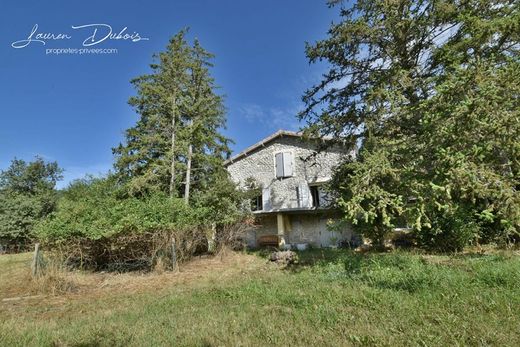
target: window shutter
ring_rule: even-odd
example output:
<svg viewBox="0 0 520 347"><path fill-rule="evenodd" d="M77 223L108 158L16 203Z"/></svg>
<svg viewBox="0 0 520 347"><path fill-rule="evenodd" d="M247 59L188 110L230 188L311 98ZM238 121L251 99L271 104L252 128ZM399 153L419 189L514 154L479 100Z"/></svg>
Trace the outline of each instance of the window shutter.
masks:
<svg viewBox="0 0 520 347"><path fill-rule="evenodd" d="M298 186L298 193L299 202L298 200L299 207L306 208L311 206L310 203L310 197L308 185L304 183L303 183Z"/></svg>
<svg viewBox="0 0 520 347"><path fill-rule="evenodd" d="M292 152L283 152L283 171L284 177L289 177L293 175L293 165Z"/></svg>
<svg viewBox="0 0 520 347"><path fill-rule="evenodd" d="M277 153L275 154L276 170L276 176L277 178L284 177L284 162L283 153Z"/></svg>
<svg viewBox="0 0 520 347"><path fill-rule="evenodd" d="M270 197L270 190L268 187L262 189L262 210L267 211L271 210L272 209Z"/></svg>

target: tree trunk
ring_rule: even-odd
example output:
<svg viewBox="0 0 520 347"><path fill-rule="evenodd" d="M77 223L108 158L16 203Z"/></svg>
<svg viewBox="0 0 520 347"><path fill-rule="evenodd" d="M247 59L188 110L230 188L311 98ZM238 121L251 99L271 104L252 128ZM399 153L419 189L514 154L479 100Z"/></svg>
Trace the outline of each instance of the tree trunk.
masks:
<svg viewBox="0 0 520 347"><path fill-rule="evenodd" d="M171 158L170 177L169 194L172 199L176 194L175 193L175 114L176 112L175 97L176 96L172 95L172 103L171 107L172 115L172 120L171 124L172 128L171 141L171 153L172 157Z"/></svg>
<svg viewBox="0 0 520 347"><path fill-rule="evenodd" d="M192 145L190 139L190 143L188 146L187 160L186 175L185 193L184 197L186 205L187 204L189 204L190 191L191 179L191 170L192 154L193 150ZM191 134L191 131L192 121L190 120L189 126L189 130Z"/></svg>

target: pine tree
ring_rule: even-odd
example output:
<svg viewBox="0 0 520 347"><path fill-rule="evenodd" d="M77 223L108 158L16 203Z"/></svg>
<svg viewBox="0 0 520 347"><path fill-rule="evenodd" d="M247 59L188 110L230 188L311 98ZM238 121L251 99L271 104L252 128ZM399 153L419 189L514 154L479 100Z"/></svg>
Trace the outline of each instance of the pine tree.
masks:
<svg viewBox="0 0 520 347"><path fill-rule="evenodd" d="M230 152L228 145L229 140L219 133L219 129L225 124L225 112L222 96L215 93L215 83L209 72L212 65L210 61L214 56L203 49L198 40L194 40L191 63L189 69L190 78L187 85L187 98L184 121L186 125L187 147L186 165L185 188L184 198L188 203L190 195L190 187L202 188L208 184L208 177L223 169L221 158L229 156Z"/></svg>
<svg viewBox="0 0 520 347"><path fill-rule="evenodd" d="M186 40L186 29L171 38L165 52L155 55L155 61L151 65L152 73L132 80L138 94L128 100L140 117L136 125L126 131L126 141L113 150L116 156L116 171L121 180L127 183L130 195L144 195L155 192L169 193L171 197L183 195L188 203L191 189L201 189L215 172L222 170L222 161L229 156L228 139L219 132L225 127L225 110L223 104L223 97L216 92L217 88L210 72L212 55L203 49L197 39L191 46Z"/></svg>
<svg viewBox="0 0 520 347"><path fill-rule="evenodd" d="M505 238L520 232L518 154L520 133L518 99L518 58L520 23L519 5L517 1L453 1L359 0L349 8L341 8L343 20L331 27L328 38L307 47L307 54L311 62L326 60L331 66L323 81L309 90L304 96L307 107L301 115L309 124L307 131L322 135L331 135L360 146L358 161L344 164L334 180L341 193L339 204L345 211L346 219L355 223L368 235L379 241L397 223L412 226L422 242L445 249L459 248L476 237L489 235L491 230Z"/></svg>

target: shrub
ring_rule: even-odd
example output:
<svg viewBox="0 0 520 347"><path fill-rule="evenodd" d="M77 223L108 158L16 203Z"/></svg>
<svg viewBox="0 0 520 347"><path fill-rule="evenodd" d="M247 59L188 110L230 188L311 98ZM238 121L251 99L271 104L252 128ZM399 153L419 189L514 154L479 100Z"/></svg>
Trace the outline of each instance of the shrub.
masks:
<svg viewBox="0 0 520 347"><path fill-rule="evenodd" d="M416 231L419 244L423 247L432 250L444 252L448 252L461 251L466 246L477 239L480 233L480 226L476 220L471 216L471 212L459 207L454 211L437 211L433 212L433 218L431 218L431 227L425 227L420 230Z"/></svg>
<svg viewBox="0 0 520 347"><path fill-rule="evenodd" d="M58 251L70 265L97 269L106 268L116 270L121 270L153 267L160 258L162 263L171 264L173 242L175 246L177 260L182 262L196 253L206 249L208 236L215 230L217 222L211 209L200 206L187 206L182 199L170 198L164 194L158 193L142 198L121 196L121 189L113 177L102 179L88 179L77 181L68 188L59 202L57 211L36 227L36 235L46 247Z"/></svg>

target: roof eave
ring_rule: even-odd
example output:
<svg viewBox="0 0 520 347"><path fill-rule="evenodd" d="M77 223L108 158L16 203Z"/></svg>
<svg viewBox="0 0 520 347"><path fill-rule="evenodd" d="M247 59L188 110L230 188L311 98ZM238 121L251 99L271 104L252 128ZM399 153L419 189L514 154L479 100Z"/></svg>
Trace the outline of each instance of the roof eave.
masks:
<svg viewBox="0 0 520 347"><path fill-rule="evenodd" d="M245 149L232 157L224 161L224 165L225 167L229 165L246 156L253 151L261 147L263 147L268 143L276 139L284 136L301 137L303 136L301 132L296 132L284 130L278 130L277 132L250 146Z"/></svg>

